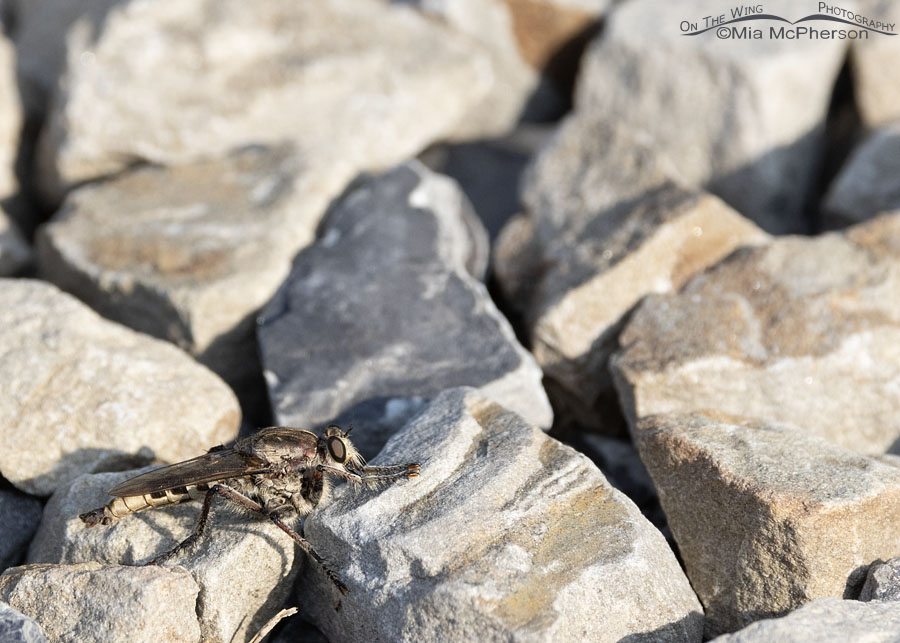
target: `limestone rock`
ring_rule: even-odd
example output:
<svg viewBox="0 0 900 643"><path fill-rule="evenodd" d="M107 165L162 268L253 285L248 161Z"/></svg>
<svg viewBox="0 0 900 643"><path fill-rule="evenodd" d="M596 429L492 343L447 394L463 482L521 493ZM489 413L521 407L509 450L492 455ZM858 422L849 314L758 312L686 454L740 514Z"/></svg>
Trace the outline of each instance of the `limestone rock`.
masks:
<svg viewBox="0 0 900 643"><path fill-rule="evenodd" d="M900 458L870 458L796 430L710 411L687 415L667 414L646 417L636 426L637 441L641 456L653 478L692 585L705 607L707 636L731 631L761 618L777 616L819 597L857 595L869 563L900 554Z"/></svg>
<svg viewBox="0 0 900 643"><path fill-rule="evenodd" d="M678 27L684 21L722 13L723 6L715 1L661 4L652 0L640 0L619 4L607 16L602 35L587 49L579 77L574 118L582 124L566 128L547 155L572 157L562 163L579 168L552 189L570 201L582 198L578 191L587 178L623 174L629 179L621 183L603 183L600 187L617 201L627 200L638 187L653 183L650 171L656 166L667 167L671 178L691 187L705 187L769 232L806 231L803 213L808 192L814 180L822 129L834 82L846 51L841 41L822 41L733 39L724 44L712 31L696 36L683 36ZM633 152L624 158L607 151L609 137L614 151L622 134L609 135L610 130L625 130L659 159L645 165L632 164ZM766 13L795 15L797 6L787 0L765 4Z"/></svg>
<svg viewBox="0 0 900 643"><path fill-rule="evenodd" d="M894 558L885 562L877 562L870 567L863 587L859 597L861 601L900 601L900 558Z"/></svg>
<svg viewBox="0 0 900 643"><path fill-rule="evenodd" d="M318 218L326 206L328 195L320 193L305 168L306 160L288 145L271 148L251 147L234 152L226 158L166 168L146 167L73 191L53 220L42 228L37 236L41 274L80 299L105 316L135 329L175 343L225 378L244 400L253 395L255 382L262 389L254 326L256 311L270 298L289 271L294 254L313 238Z"/></svg>
<svg viewBox="0 0 900 643"><path fill-rule="evenodd" d="M740 245L763 242L769 237L714 196L666 185L637 200L632 206L573 219L553 237L538 231L541 221L534 221L530 229L516 222L502 235L496 257L498 279L509 285L507 291L523 305L533 351L560 403L584 425L611 432L618 430L610 419L617 413L617 399L606 367L611 354L618 346L617 337L627 313L648 293L676 291L692 276L721 259Z"/></svg>
<svg viewBox="0 0 900 643"><path fill-rule="evenodd" d="M853 73L855 98L863 124L871 128L878 127L900 119L900 70L896 63L900 55L900 38L872 33L868 39L852 42L851 59ZM897 33L900 22L900 6L890 0L867 0L862 6L860 13L872 19L894 24L893 32Z"/></svg>
<svg viewBox="0 0 900 643"><path fill-rule="evenodd" d="M46 643L47 640L37 623L20 612L11 607L6 603L0 602L0 639L6 643Z"/></svg>
<svg viewBox="0 0 900 643"><path fill-rule="evenodd" d="M0 31L0 200L7 198L18 190L18 182L15 175L15 167L23 116L16 81L16 55L12 44ZM5 243L0 236L0 275L4 274L2 268ZM2 223L0 221L0 235L4 235ZM0 220L4 216L0 212Z"/></svg>
<svg viewBox="0 0 900 643"><path fill-rule="evenodd" d="M0 355L0 417L7 418L0 428L0 474L22 490L39 495L49 495L60 485L84 472L119 467L139 459L183 460L203 448L234 439L240 423L240 412L234 395L218 378L171 345L134 332L104 320L77 300L40 281L0 279Z"/></svg>
<svg viewBox="0 0 900 643"><path fill-rule="evenodd" d="M892 125L878 130L856 149L832 184L826 197L824 207L833 224L844 225L861 222L879 214L900 210L900 125Z"/></svg>
<svg viewBox="0 0 900 643"><path fill-rule="evenodd" d="M552 412L541 385L541 372L530 355L519 345L510 326L495 307L483 285L465 272L478 265L484 232L476 220L460 213L461 194L418 164L407 164L380 176L362 180L349 190L321 226L319 240L297 256L290 277L264 310L258 325L259 341L277 423L312 428L332 422L355 425L354 442L368 457L376 454L390 433L394 432L431 397L451 386L470 385L543 427L551 426Z"/></svg>
<svg viewBox="0 0 900 643"><path fill-rule="evenodd" d="M14 222L0 205L0 277L12 276L23 271L32 262L32 251Z"/></svg>
<svg viewBox="0 0 900 643"><path fill-rule="evenodd" d="M638 307L619 339L623 349L611 362L622 404L633 426L636 419L651 414L709 409L801 430L865 454L897 453L900 435L900 399L895 393L900 370L900 215L891 215L817 238L782 237L763 247L743 249L688 283L678 295L650 296Z"/></svg>
<svg viewBox="0 0 900 643"><path fill-rule="evenodd" d="M308 164L311 184L333 198L360 169L385 167L409 156L449 132L492 85L489 61L474 43L405 6L392 6L377 0L328 0L312 3L283 0L254 5L238 0L205 0L185 4L179 0L121 3L105 15L102 29L92 40L85 29L71 35L67 51L68 68L42 137L40 153L41 178L46 196L54 201L72 183L118 172L138 159L168 165L219 155L244 144L294 141Z"/></svg>
<svg viewBox="0 0 900 643"><path fill-rule="evenodd" d="M868 643L895 643L900 626L900 607L895 603L861 603L856 601L833 598L821 598L781 618L764 620L753 624L735 633L714 638L714 643L769 643L776 640L782 643L844 643L848 641L864 641Z"/></svg>
<svg viewBox="0 0 900 643"><path fill-rule="evenodd" d="M200 588L196 612L204 642L226 642L248 638L282 607L297 571L295 561L303 552L295 552L294 542L273 524L226 508L223 501L215 500L207 532L195 550L184 554L166 565L177 565L189 571ZM148 469L134 471L83 475L52 496L45 510L45 518L29 550L28 562L69 564L97 561L107 564L137 565L171 549L194 530L201 506L199 502L161 508L124 517L112 526L85 527L78 515L108 502L107 489Z"/></svg>
<svg viewBox="0 0 900 643"><path fill-rule="evenodd" d="M641 515L633 503L611 487L588 459L554 440L471 388L444 392L391 439L374 463L421 462L421 478L396 484L379 492L339 489L332 503L308 519L305 532L322 544L327 559L341 562L339 572L351 589L338 613L321 600L327 579L310 574L298 588L302 605L329 640L352 641L391 640L443 641L450 640L508 641L569 640L620 641L700 641L703 616L693 593L665 540Z"/></svg>
<svg viewBox="0 0 900 643"><path fill-rule="evenodd" d="M74 565L30 565L9 569L0 576L0 599L36 621L50 641L119 642L154 643L161 641L193 643L202 640L195 611L199 588L186 570L177 568L105 566L95 562Z"/></svg>
<svg viewBox="0 0 900 643"><path fill-rule="evenodd" d="M0 491L0 571L17 564L21 561L28 546L41 521L42 513L42 505L37 498L24 494L13 489L3 488ZM4 640L1 635L0 640Z"/></svg>

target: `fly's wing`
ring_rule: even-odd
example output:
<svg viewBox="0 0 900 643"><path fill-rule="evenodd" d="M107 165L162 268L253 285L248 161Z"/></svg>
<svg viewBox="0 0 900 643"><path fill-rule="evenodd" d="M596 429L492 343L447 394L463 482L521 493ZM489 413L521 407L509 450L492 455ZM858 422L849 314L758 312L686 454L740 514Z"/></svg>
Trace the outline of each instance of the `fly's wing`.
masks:
<svg viewBox="0 0 900 643"><path fill-rule="evenodd" d="M179 487L208 483L231 478L267 472L269 467L265 461L257 457L237 451L231 447L216 450L189 460L155 469L125 481L109 491L110 496L126 497L163 491Z"/></svg>

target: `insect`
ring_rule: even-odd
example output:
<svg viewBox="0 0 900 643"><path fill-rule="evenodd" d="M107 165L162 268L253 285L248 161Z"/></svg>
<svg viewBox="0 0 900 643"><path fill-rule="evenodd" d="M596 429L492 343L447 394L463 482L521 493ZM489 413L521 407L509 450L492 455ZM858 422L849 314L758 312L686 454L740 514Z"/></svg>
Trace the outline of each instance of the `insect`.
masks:
<svg viewBox="0 0 900 643"><path fill-rule="evenodd" d="M87 526L110 525L129 513L201 499L204 503L194 532L176 546L145 564L162 564L195 545L205 531L213 499L217 496L270 520L291 537L297 545L321 566L327 576L343 595L349 589L293 525L323 502L327 502L331 477L370 487L419 476L419 463L370 467L348 439L350 431L345 432L335 425L329 425L321 436L307 430L284 427L265 428L229 447L219 446L196 458L156 469L127 480L108 492L116 498L104 506L78 516Z"/></svg>

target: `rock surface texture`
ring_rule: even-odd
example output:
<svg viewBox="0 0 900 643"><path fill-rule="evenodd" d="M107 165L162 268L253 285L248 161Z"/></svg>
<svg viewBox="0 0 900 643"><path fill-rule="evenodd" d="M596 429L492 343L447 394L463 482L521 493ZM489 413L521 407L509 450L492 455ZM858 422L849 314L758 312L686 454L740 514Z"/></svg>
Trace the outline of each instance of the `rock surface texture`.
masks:
<svg viewBox="0 0 900 643"><path fill-rule="evenodd" d="M13 489L0 489L0 571L17 564L21 561L41 521L42 515L42 505L37 498L24 494Z"/></svg>
<svg viewBox="0 0 900 643"><path fill-rule="evenodd" d="M900 123L877 130L862 144L856 149L832 184L826 197L825 208L831 224L846 225L861 222L880 214L891 212L900 212Z"/></svg>
<svg viewBox="0 0 900 643"><path fill-rule="evenodd" d="M193 551L186 552L164 565L178 565L181 571L187 570L199 587L195 613L204 642L226 642L248 638L282 607L297 572L295 557L306 555L296 550L293 541L273 524L227 508L222 500L215 500L207 532ZM139 565L171 549L192 532L199 516L200 502L194 502L125 516L112 526L85 527L78 515L108 502L107 490L148 468L136 471L83 475L52 496L45 510L45 517L29 551L28 562L71 564L96 561L109 565Z"/></svg>
<svg viewBox="0 0 900 643"><path fill-rule="evenodd" d="M11 607L6 603L0 601L0 640L9 643L46 643L47 640L38 624L20 612Z"/></svg>
<svg viewBox="0 0 900 643"><path fill-rule="evenodd" d="M891 215L817 238L783 237L764 247L741 250L692 281L677 295L650 296L639 306L620 337L622 352L613 359L613 369L625 411L631 420L652 414L710 409L796 429L864 454L897 453L900 436L900 400L895 393L900 372L900 215Z"/></svg>
<svg viewBox="0 0 900 643"><path fill-rule="evenodd" d="M5 419L0 428L0 474L25 492L49 496L58 486L84 472L119 467L136 459L178 461L197 454L198 445L209 446L234 439L241 421L236 398L221 380L174 347L104 320L81 303L48 284L36 281L0 279L0 374L0 416Z"/></svg>
<svg viewBox="0 0 900 643"><path fill-rule="evenodd" d="M258 330L265 371L277 423L312 428L332 422L357 424L354 441L368 457L376 455L384 441L430 398L450 386L471 385L540 426L549 428L553 415L541 385L541 372L530 355L519 345L508 322L499 313L483 285L471 276L484 271L484 228L467 212L467 203L454 184L415 163L401 166L383 175L361 180L348 191L323 223L317 242L297 256L290 276L260 317Z"/></svg>
<svg viewBox="0 0 900 643"><path fill-rule="evenodd" d="M442 394L388 443L375 462L421 462L421 478L400 483L380 492L339 490L332 504L309 518L305 532L322 544L327 559L341 562L340 573L351 589L338 613L322 597L328 594L327 581L314 574L298 587L302 606L329 640L437 641L441 640L520 641L554 640L633 641L700 641L703 617L695 597L666 542L628 499L610 486L591 462L472 389L455 389Z"/></svg>
<svg viewBox="0 0 900 643"><path fill-rule="evenodd" d="M397 162L450 131L491 86L490 63L470 39L461 37L410 8L372 0L329 0L307 4L284 0L257 5L234 0L208 0L186 4L176 0L121 3L105 15L101 31L92 37L84 30L69 37L66 72L40 145L41 177L46 197L56 201L72 183L118 172L138 160L172 165L218 154L248 143L296 142L308 163L309 181L317 192L332 197L362 168L381 167Z"/></svg>
<svg viewBox="0 0 900 643"><path fill-rule="evenodd" d="M900 607L895 603L861 603L856 601L833 598L822 598L811 603L782 618L762 620L735 633L714 638L714 643L768 643L775 641L786 643L844 643L848 641L864 641L868 643L895 643L900 626Z"/></svg>
<svg viewBox="0 0 900 643"><path fill-rule="evenodd" d="M884 562L877 562L870 567L859 598L863 601L900 601L900 558L894 558Z"/></svg>
<svg viewBox="0 0 900 643"><path fill-rule="evenodd" d="M189 573L182 569L165 569L157 567L141 567L105 566L95 562L74 565L30 565L9 569L0 576L0 599L37 622L50 641L118 642L155 643L162 641L193 643L202 640L195 610L199 588Z"/></svg>
<svg viewBox="0 0 900 643"><path fill-rule="evenodd" d="M32 252L16 225L1 206L0 208L0 277L12 276L23 271L32 262Z"/></svg>
<svg viewBox="0 0 900 643"><path fill-rule="evenodd" d="M22 109L19 101L16 83L15 51L11 42L0 31L0 201L7 198L17 191L18 185L14 169L22 124Z"/></svg>
<svg viewBox="0 0 900 643"><path fill-rule="evenodd" d="M852 43L851 59L854 81L854 93L862 121L868 128L877 127L900 119L900 70L896 63L900 56L900 38L872 34L873 37ZM860 13L886 23L893 23L893 32L897 34L897 29L900 24L900 5L890 0L868 0L860 4Z"/></svg>
<svg viewBox="0 0 900 643"><path fill-rule="evenodd" d="M661 502L693 586L705 607L707 635L732 631L758 619L779 615L819 597L857 596L870 563L900 554L900 458L869 458L795 430L722 414L697 412L691 415L670 414L647 417L637 425L638 448L659 492Z"/></svg>
<svg viewBox="0 0 900 643"><path fill-rule="evenodd" d="M609 357L618 346L617 337L625 317L645 294L677 291L691 276L716 262L741 245L764 242L769 236L712 195L685 190L670 184L653 191L628 206L606 211L582 211L559 227L546 225L541 217L513 220L504 231L497 245L495 264L498 278L511 300L523 308L533 351L546 376L559 406L571 411L581 424L614 433L617 428L610 419L618 414L615 392L607 368Z"/></svg>

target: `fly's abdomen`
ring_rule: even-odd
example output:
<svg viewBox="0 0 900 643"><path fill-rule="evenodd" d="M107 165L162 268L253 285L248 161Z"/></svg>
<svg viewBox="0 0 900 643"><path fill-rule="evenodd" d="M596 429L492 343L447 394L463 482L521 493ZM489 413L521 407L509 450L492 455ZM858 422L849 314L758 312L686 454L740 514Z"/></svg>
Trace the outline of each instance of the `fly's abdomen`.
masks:
<svg viewBox="0 0 900 643"><path fill-rule="evenodd" d="M191 485L140 495L117 497L105 506L80 515L81 520L89 526L100 524L107 525L128 514L154 508L178 504L193 500L202 499L209 489L209 485L205 484Z"/></svg>

